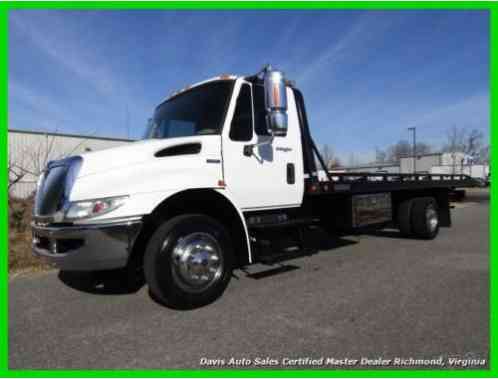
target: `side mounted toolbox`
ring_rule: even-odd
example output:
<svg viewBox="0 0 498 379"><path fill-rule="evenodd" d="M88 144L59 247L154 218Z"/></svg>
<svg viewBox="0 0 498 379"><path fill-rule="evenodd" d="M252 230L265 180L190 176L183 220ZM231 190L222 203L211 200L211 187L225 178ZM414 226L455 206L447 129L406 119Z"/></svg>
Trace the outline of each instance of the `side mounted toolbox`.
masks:
<svg viewBox="0 0 498 379"><path fill-rule="evenodd" d="M352 227L357 228L375 224L388 222L392 220L392 208L391 193L379 193L375 194L356 195L352 196L351 201Z"/></svg>

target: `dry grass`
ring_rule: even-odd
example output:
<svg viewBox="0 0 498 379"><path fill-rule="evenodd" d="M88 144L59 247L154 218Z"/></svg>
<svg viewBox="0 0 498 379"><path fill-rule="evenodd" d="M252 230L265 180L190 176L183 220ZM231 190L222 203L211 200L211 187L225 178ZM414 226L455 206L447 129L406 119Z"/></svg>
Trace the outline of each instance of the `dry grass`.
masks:
<svg viewBox="0 0 498 379"><path fill-rule="evenodd" d="M41 270L50 268L50 265L41 259L34 256L31 249L31 231L30 226L33 203L33 198L25 199L21 199L9 198L9 273L28 270Z"/></svg>
<svg viewBox="0 0 498 379"><path fill-rule="evenodd" d="M34 256L31 249L31 231L20 232L10 231L9 234L9 273L21 271L32 271L45 270L51 267L48 263L38 257Z"/></svg>

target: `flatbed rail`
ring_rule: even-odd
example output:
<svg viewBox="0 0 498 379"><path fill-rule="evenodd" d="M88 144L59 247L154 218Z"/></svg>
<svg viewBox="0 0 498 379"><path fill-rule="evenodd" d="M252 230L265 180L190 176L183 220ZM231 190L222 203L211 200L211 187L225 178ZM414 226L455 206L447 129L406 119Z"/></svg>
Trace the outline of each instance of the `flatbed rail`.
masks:
<svg viewBox="0 0 498 379"><path fill-rule="evenodd" d="M328 179L315 182L311 182L307 185L306 192L310 194L339 193L359 193L389 191L402 190L411 190L435 188L446 188L451 189L456 188L473 187L478 186L478 182L468 175L458 174L407 174L385 173L357 172L345 172L343 173L328 173Z"/></svg>

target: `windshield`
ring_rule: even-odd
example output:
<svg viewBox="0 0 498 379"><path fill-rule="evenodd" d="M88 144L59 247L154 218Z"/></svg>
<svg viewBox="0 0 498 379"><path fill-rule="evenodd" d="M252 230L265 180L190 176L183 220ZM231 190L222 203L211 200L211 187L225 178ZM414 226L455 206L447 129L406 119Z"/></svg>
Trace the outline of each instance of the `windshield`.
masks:
<svg viewBox="0 0 498 379"><path fill-rule="evenodd" d="M167 101L157 107L153 118L149 121L144 139L157 138L161 139L165 138L182 137L188 136L220 134L227 106L233 87L233 81L216 81L197 87Z"/></svg>

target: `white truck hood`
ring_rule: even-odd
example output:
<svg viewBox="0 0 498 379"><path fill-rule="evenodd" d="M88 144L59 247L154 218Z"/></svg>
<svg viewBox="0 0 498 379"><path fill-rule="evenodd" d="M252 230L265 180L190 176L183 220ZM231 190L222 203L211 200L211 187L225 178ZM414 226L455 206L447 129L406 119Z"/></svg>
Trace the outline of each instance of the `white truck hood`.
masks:
<svg viewBox="0 0 498 379"><path fill-rule="evenodd" d="M120 147L82 154L83 162L70 193L70 201L75 201L125 195L136 198L139 194L156 193L160 198L163 194L187 189L202 188L214 188L219 187L219 181L223 179L221 148L221 137L217 135L209 135L134 142ZM185 150L185 146L196 147L192 150Z"/></svg>
<svg viewBox="0 0 498 379"><path fill-rule="evenodd" d="M180 145L201 143L201 154L213 155L217 155L216 148L219 144L220 136L211 136L202 136L182 137L166 139L152 139L137 141L121 146L93 152L88 152L81 155L83 162L82 166L78 174L78 178L100 173L110 172L120 168L137 165L159 159L154 155L165 149Z"/></svg>

